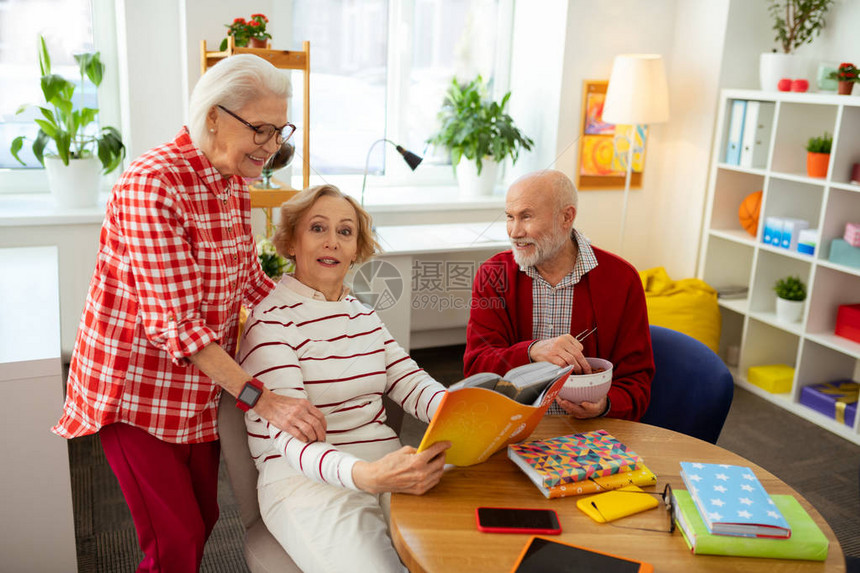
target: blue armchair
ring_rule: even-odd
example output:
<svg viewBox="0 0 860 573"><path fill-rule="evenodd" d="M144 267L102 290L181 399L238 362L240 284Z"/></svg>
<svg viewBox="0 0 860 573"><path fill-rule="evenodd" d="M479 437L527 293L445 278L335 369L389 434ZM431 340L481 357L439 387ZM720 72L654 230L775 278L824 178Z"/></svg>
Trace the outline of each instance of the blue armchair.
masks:
<svg viewBox="0 0 860 573"><path fill-rule="evenodd" d="M717 441L731 405L734 387L733 377L721 359L704 344L685 334L665 328L651 325L650 329L656 370L652 386L650 404L641 420L645 423L677 431L713 443Z"/></svg>

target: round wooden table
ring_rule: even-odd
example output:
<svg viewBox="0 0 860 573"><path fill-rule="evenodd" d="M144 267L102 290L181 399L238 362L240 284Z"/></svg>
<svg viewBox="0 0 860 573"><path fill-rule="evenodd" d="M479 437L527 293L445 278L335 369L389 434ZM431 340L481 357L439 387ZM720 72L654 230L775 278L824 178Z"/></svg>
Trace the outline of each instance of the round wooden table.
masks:
<svg viewBox="0 0 860 573"><path fill-rule="evenodd" d="M666 526L666 532L624 529L594 522L575 507L577 497L546 499L522 471L509 460L504 448L482 464L449 470L435 488L423 496L394 494L391 503L391 533L394 545L411 573L506 572L510 570L529 536L519 534L490 534L477 532L474 513L477 506L553 508L559 513L562 529L560 539L570 543L648 562L661 572L793 572L845 572L844 557L835 535L821 515L800 495L777 477L740 456L717 446L686 435L644 424L606 418L580 421L564 416L546 416L529 440L603 429L641 456L645 463L657 476L657 487L646 490L661 491L666 483L677 489L686 489L680 477L680 460L749 466L770 494L793 494L814 519L830 541L827 561L821 562L696 555L689 550L679 530L669 535L666 511L654 510L624 519L624 524L658 529Z"/></svg>

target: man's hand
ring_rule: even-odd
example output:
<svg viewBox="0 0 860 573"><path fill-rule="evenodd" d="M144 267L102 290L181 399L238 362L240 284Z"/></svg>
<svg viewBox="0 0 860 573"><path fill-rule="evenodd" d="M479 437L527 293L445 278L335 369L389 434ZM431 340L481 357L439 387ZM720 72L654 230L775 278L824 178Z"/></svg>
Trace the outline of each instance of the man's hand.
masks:
<svg viewBox="0 0 860 573"><path fill-rule="evenodd" d="M586 419L598 417L606 411L607 401L607 397L604 396L598 403L586 402L576 403L557 397L556 401L566 412L575 418L580 419Z"/></svg>
<svg viewBox="0 0 860 573"><path fill-rule="evenodd" d="M426 492L438 483L444 470L444 452L452 445L448 441L435 443L422 453L417 453L415 448L405 446L374 462L357 462L353 467L352 477L355 484L359 489L372 493L393 492L420 495Z"/></svg>
<svg viewBox="0 0 860 573"><path fill-rule="evenodd" d="M583 346L574 336L568 333L555 338L540 340L530 346L529 355L532 361L543 361L550 362L560 367L573 366L572 374L591 374L591 369L582 352Z"/></svg>
<svg viewBox="0 0 860 573"><path fill-rule="evenodd" d="M311 404L308 400L288 397L276 394L266 388L254 408L254 411L276 427L289 433L300 440L307 442L321 441L325 440L326 421L322 412Z"/></svg>

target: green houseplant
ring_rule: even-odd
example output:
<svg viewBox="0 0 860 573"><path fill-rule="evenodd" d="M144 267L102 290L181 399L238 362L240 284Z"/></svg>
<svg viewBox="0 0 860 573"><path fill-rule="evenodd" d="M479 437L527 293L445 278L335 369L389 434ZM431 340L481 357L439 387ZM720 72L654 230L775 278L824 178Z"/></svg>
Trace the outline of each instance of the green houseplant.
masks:
<svg viewBox="0 0 860 573"><path fill-rule="evenodd" d="M777 296L776 303L776 310L777 318L786 322L796 322L800 320L803 310L803 304L806 298L807 293L806 286L799 276L788 276L777 280L773 288Z"/></svg>
<svg viewBox="0 0 860 573"><path fill-rule="evenodd" d="M773 20L774 39L785 54L793 53L797 48L807 43L811 43L815 36L819 36L826 23L825 17L835 0L769 0L768 10Z"/></svg>
<svg viewBox="0 0 860 573"><path fill-rule="evenodd" d="M264 237L257 240L257 254L263 271L271 278L275 280L279 279L283 274L294 270L294 266L293 262L281 256L276 250L270 239Z"/></svg>
<svg viewBox="0 0 860 573"><path fill-rule="evenodd" d="M829 133L825 132L823 136L810 138L807 143L806 147L807 153L807 176L812 177L820 178L826 177L830 159L830 155L832 147L832 137Z"/></svg>
<svg viewBox="0 0 860 573"><path fill-rule="evenodd" d="M768 11L771 16L775 42L780 50L775 49L773 53L762 53L760 60L760 81L762 90L776 91L779 80L785 78L793 79L804 78L808 79L804 60L794 54L795 50L802 45L812 42L814 38L820 34L826 24L825 17L835 0L768 0Z"/></svg>
<svg viewBox="0 0 860 573"><path fill-rule="evenodd" d="M451 161L463 186L461 161L466 160L473 163L476 176L481 176L488 166L492 172L488 174L490 193L495 182L495 166L509 156L515 164L522 150L531 150L534 142L515 126L512 117L504 111L511 94L507 92L498 103L487 96L488 88L480 75L467 83L461 84L453 78L438 116L440 128L428 139L428 143L447 149L451 155Z"/></svg>
<svg viewBox="0 0 860 573"><path fill-rule="evenodd" d="M779 298L791 301L804 301L806 297L806 287L799 276L788 276L777 280L773 288Z"/></svg>
<svg viewBox="0 0 860 573"><path fill-rule="evenodd" d="M103 173L109 173L119 167L125 156L125 149L118 131L114 127L104 126L98 131L96 120L100 110L81 106L76 108L74 102L75 84L51 71L51 61L44 37L40 37L39 48L39 60L41 75L40 84L45 101L44 105L23 105L17 110L18 114L35 107L41 115L34 120L40 128L31 146L35 157L46 169L52 190L70 178L71 170L84 172L88 175L94 172L94 180L81 184L80 188L70 190L72 198L57 198L61 206L85 206L75 196L86 197L88 192L92 194L94 205L98 190L98 172L100 163ZM101 84L105 69L98 52L74 55L81 74L81 94L79 101L83 101L84 77L88 78L96 88ZM27 164L18 156L27 137L19 136L12 141L10 152L23 165Z"/></svg>
<svg viewBox="0 0 860 573"><path fill-rule="evenodd" d="M228 29L227 36L233 36L235 47L249 47L265 48L267 44L267 40L273 37L266 30L267 23L269 22L268 18L261 13L251 15L247 21L243 18L237 18L229 25L225 25ZM228 39L224 38L220 45L220 50L223 51L227 49L228 43Z"/></svg>

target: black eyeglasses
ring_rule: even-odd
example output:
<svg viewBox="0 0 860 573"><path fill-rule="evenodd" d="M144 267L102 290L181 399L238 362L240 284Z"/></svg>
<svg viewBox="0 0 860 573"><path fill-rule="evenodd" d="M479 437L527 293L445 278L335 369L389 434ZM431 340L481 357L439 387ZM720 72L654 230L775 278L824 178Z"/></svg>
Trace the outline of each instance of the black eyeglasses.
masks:
<svg viewBox="0 0 860 573"><path fill-rule="evenodd" d="M661 497L668 517L669 523L667 529L659 529L619 525L607 520L596 505L592 500L591 505L598 513L603 518L606 523L614 527L639 530L644 531L651 531L663 533L674 533L676 526L674 516L674 511L673 492L671 486L667 482L662 493L641 491L613 490L617 492L629 493L635 495L656 495Z"/></svg>
<svg viewBox="0 0 860 573"><path fill-rule="evenodd" d="M283 126L279 128L274 125L265 123L260 125L255 126L223 106L219 104L216 106L255 132L254 141L256 145L262 145L268 142L274 136L276 136L276 143L279 145L290 138L296 130L296 126L288 122Z"/></svg>

